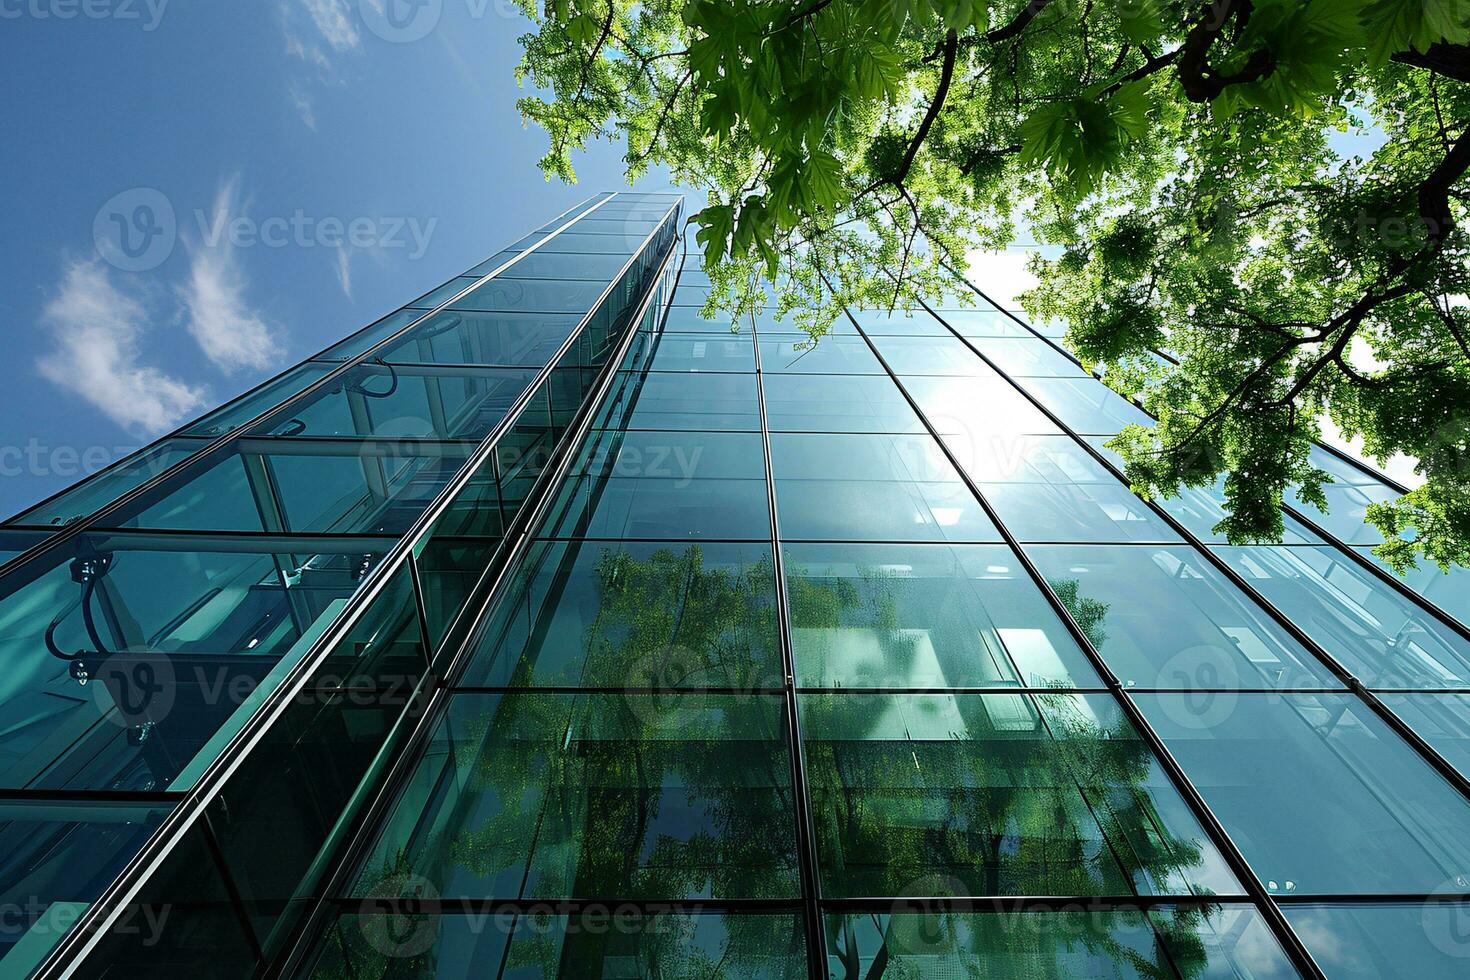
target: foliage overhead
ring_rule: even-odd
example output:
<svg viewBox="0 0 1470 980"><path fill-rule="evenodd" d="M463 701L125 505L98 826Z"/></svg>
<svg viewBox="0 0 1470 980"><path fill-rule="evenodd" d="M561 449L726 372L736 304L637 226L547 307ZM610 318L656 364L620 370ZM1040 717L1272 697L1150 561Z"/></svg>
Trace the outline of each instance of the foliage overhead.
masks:
<svg viewBox="0 0 1470 980"><path fill-rule="evenodd" d="M777 308L819 335L843 307L914 306L950 285L970 250L1003 248L1027 228L1059 256L1033 264L1041 284L1023 298L1031 314L1065 320L1070 348L1158 417L1157 428L1130 427L1114 442L1139 493L1168 495L1224 477L1229 512L1218 529L1235 542L1279 540L1284 490L1323 505L1325 475L1307 455L1327 419L1382 459L1400 451L1418 460L1424 486L1367 514L1389 542L1377 553L1402 570L1423 556L1444 566L1470 563L1470 306L1462 215L1470 189L1470 0L784 0L522 0L538 29L526 37L520 76L546 93L522 100L521 111L551 134L545 173L573 180L573 153L594 138L625 139L630 178L657 164L707 197L693 220L716 286L710 303L741 317L760 305L760 279L773 281ZM1342 134L1371 149L1348 156Z"/></svg>

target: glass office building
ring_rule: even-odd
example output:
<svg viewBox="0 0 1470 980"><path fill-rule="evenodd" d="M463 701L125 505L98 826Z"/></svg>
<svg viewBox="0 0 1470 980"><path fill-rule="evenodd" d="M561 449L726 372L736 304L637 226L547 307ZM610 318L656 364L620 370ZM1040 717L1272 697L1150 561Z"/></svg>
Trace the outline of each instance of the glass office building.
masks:
<svg viewBox="0 0 1470 980"><path fill-rule="evenodd" d="M589 978L1417 978L1470 976L1470 595L1464 575L1392 577L1376 564L1363 508L1403 489L1324 447L1330 510L1290 501L1281 545L1230 546L1214 533L1224 498L1218 487L1151 504L1130 493L1105 442L1145 413L1085 372L1054 339L976 293L897 313L852 310L817 344L771 312L732 326L700 315L710 283L678 242L681 202L672 196L600 195L399 312L0 529L0 640L12 665L0 687L4 975Z"/></svg>

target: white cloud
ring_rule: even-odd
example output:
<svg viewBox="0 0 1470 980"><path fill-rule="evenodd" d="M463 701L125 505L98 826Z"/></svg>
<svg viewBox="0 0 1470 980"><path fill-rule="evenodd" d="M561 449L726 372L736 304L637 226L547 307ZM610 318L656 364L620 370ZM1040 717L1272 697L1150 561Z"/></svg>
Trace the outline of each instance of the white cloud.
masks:
<svg viewBox="0 0 1470 980"><path fill-rule="evenodd" d="M317 129L317 122L314 104L304 88L301 84L294 82L288 86L288 95L293 105L297 110L304 124L315 133Z"/></svg>
<svg viewBox="0 0 1470 980"><path fill-rule="evenodd" d="M208 391L187 384L157 369L140 363L140 341L148 326L148 313L142 301L116 287L105 267L95 261L70 263L54 296L43 310L43 320L53 333L56 347L36 362L41 374L59 386L78 395L136 437L145 438L163 433L207 405Z"/></svg>
<svg viewBox="0 0 1470 980"><path fill-rule="evenodd" d="M1036 250L1028 248L1011 248L1001 252L971 252L967 254L969 280L987 294L1005 309L1018 310L1020 305L1016 298L1020 293L1037 286L1037 279L1026 266Z"/></svg>
<svg viewBox="0 0 1470 980"><path fill-rule="evenodd" d="M211 246L189 243L191 266L188 280L177 288L187 328L205 354L215 365L228 372L244 368L266 368L283 354L270 325L246 302L247 282L227 235ZM228 183L221 188L215 204L214 215L240 215L243 210L237 199L234 183Z"/></svg>
<svg viewBox="0 0 1470 980"><path fill-rule="evenodd" d="M353 12L347 0L302 0L303 4L323 39L336 51L343 51L356 47L360 40L360 36L353 21Z"/></svg>
<svg viewBox="0 0 1470 980"><path fill-rule="evenodd" d="M351 253L344 245L338 244L335 255L335 272L340 286L345 296L350 300L352 299Z"/></svg>

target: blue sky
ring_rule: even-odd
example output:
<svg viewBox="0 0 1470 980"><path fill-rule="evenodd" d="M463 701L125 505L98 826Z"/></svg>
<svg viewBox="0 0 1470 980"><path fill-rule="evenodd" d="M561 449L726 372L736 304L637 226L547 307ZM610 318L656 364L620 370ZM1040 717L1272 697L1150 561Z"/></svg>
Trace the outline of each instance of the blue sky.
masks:
<svg viewBox="0 0 1470 980"><path fill-rule="evenodd" d="M0 144L0 307L7 355L0 370L0 511L6 515L82 477L86 471L233 396L452 277L592 192L624 187L619 146L598 144L579 161L580 185L547 184L534 165L547 143L542 131L524 127L515 108L517 39L529 26L505 0L363 0L0 0L0 122L7 137ZM640 180L639 189L666 189L662 178ZM385 19L384 2L397 2L400 17Z"/></svg>

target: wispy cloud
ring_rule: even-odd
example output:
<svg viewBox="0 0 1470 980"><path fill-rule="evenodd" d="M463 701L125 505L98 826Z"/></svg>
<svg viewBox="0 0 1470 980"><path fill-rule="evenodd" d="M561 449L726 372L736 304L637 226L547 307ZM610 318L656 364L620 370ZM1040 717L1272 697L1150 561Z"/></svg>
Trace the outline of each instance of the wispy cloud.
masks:
<svg viewBox="0 0 1470 980"><path fill-rule="evenodd" d="M158 369L141 363L140 345L149 323L148 309L139 298L120 289L100 261L74 261L67 266L56 293L43 310L43 322L53 332L54 349L36 362L41 375L100 409L108 417L135 437L145 438L162 433L207 405L208 391L185 383Z"/></svg>
<svg viewBox="0 0 1470 980"><path fill-rule="evenodd" d="M339 244L336 249L335 256L335 265L334 269L340 286L345 296L350 300L352 299L352 286L351 253L345 245Z"/></svg>
<svg viewBox="0 0 1470 980"><path fill-rule="evenodd" d="M191 267L188 278L177 290L187 328L207 357L224 371L268 367L283 354L273 331L263 316L252 309L246 299L248 283L228 236L223 236L208 246L197 242L189 243ZM221 187L215 205L215 215L240 215L243 211L233 181Z"/></svg>
<svg viewBox="0 0 1470 980"><path fill-rule="evenodd" d="M304 79L296 79L288 84L287 95L305 125L314 132L317 127L316 108L307 85L342 85L340 59L360 48L362 37L352 0L278 0L277 11L288 54L300 60L312 69Z"/></svg>
<svg viewBox="0 0 1470 980"><path fill-rule="evenodd" d="M314 132L317 130L317 121L314 104L303 85L298 82L292 82L288 87L288 96L305 125Z"/></svg>

